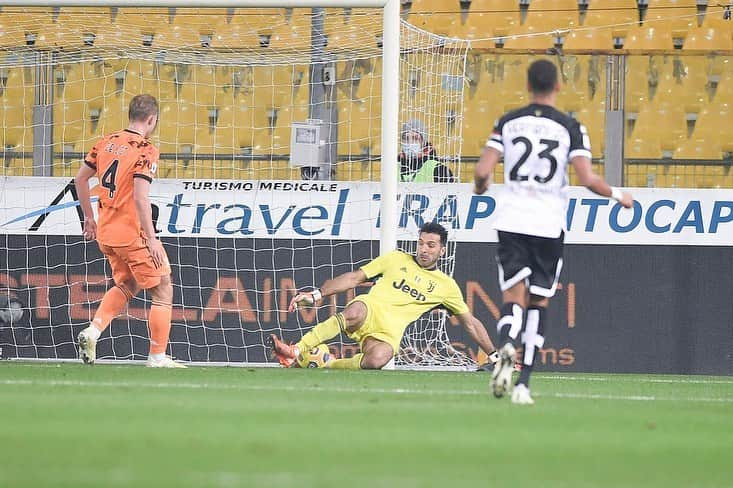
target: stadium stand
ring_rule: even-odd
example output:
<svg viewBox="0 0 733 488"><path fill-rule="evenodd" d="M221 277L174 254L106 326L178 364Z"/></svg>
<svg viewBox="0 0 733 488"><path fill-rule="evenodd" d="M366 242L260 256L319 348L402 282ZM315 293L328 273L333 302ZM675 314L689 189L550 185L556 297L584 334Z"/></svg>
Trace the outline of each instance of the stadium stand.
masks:
<svg viewBox="0 0 733 488"><path fill-rule="evenodd" d="M492 122L503 112L526 103L525 70L532 57L515 53L561 48L559 60L564 88L557 105L585 123L592 138L594 158L602 158L605 132L605 56L590 53L622 46L627 58L625 98L626 130L625 156L635 160L662 159L661 165L687 161L723 161L733 150L723 129L728 123L733 96L732 23L723 19L721 6L708 2L704 15L694 0L649 0L647 6L634 0L534 0L521 7L519 0L416 0L403 3L404 17L417 26L436 33L475 40L476 52L464 98L462 146L463 157L478 157ZM308 66L274 65L251 68L207 65L178 65L124 58L77 62L70 58L53 69L54 151L85 151L96 137L125 125L128 99L140 92L152 93L161 101L161 124L157 138L164 153L238 155L250 150L258 158L288 152L291 122L305 120L309 114ZM188 9L86 8L84 25L73 21L79 13L69 8L7 8L0 9L0 47L15 47L84 49L142 43L144 35L152 35L154 47L201 48L208 42L212 48L227 49L234 45L252 49L310 49L310 13L275 10L217 8L199 16ZM379 154L381 139L372 121L380 117L381 90L380 67L352 62L338 65L337 101L339 112L339 153L352 161L338 165L338 177L357 179L374 173L375 164L363 162L366 154ZM32 151L32 107L34 98L32 70L23 68L19 66L0 74L4 80L0 116L3 122L4 174L29 174L30 160L8 155ZM705 164L675 171L655 171L638 164L628 178L639 184L675 184L693 179L712 187L714 182L731 180L725 166ZM362 38L372 20L359 9L330 9L325 25L328 50ZM295 171L274 161L250 161L230 170L230 174L264 174L266 165L283 177ZM226 174L220 163L214 163L200 175ZM65 158L59 170L64 175L68 170ZM182 174L197 173L183 164ZM132 25L120 33L118 25Z"/></svg>

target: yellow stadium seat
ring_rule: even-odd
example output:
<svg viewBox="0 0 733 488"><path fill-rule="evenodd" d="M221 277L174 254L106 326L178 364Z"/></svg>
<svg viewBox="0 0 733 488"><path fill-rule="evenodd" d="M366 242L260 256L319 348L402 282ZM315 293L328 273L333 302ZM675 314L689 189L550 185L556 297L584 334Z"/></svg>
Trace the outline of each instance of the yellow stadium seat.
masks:
<svg viewBox="0 0 733 488"><path fill-rule="evenodd" d="M691 56L682 56L684 57L666 58L667 62L663 64L663 68L660 74L657 92L654 99L654 103L671 103L681 106L688 113L697 113L708 103L708 99L705 87L708 81L707 70L707 62L703 57Z"/></svg>
<svg viewBox="0 0 733 488"><path fill-rule="evenodd" d="M119 45L119 39L113 34L116 30L112 23L111 9L107 7L87 7L81 8L65 7L60 9L57 20L58 32L57 42L61 45L68 47L82 47L87 39L96 47L107 46L110 39L115 39L115 45ZM86 39L86 34L94 34L93 38Z"/></svg>
<svg viewBox="0 0 733 488"><path fill-rule="evenodd" d="M649 76L650 56L628 56L626 64L625 107L627 112L637 112L641 111L643 106L648 103L650 94L649 83Z"/></svg>
<svg viewBox="0 0 733 488"><path fill-rule="evenodd" d="M727 71L719 77L717 89L715 94L714 101L717 104L733 104L733 71Z"/></svg>
<svg viewBox="0 0 733 488"><path fill-rule="evenodd" d="M665 25L670 31L677 32L684 32L692 28L697 25L697 8L694 1L684 0L649 0L644 23L650 25Z"/></svg>
<svg viewBox="0 0 733 488"><path fill-rule="evenodd" d="M466 20L465 24L462 29L468 39L482 39L499 36L503 36L517 28L520 24L520 18L517 0L472 0ZM479 47L494 47L494 41L488 41L476 44Z"/></svg>
<svg viewBox="0 0 733 488"><path fill-rule="evenodd" d="M638 12L636 0L591 0L582 25L593 27L601 27L605 30L611 31L623 28L621 24L632 24L638 21Z"/></svg>
<svg viewBox="0 0 733 488"><path fill-rule="evenodd" d="M23 8L3 7L1 16L3 27L3 34L0 38L3 46L26 46L29 36L33 36L33 47L40 48L62 45L64 40L64 31L58 23L54 21L53 11L50 7L30 8Z"/></svg>
<svg viewBox="0 0 733 488"><path fill-rule="evenodd" d="M654 23L655 24L647 23L640 27L636 26L629 31L624 44L624 48L633 51L662 50L667 50L671 51L674 47L672 36L672 32L664 22Z"/></svg>
<svg viewBox="0 0 733 488"><path fill-rule="evenodd" d="M135 36L127 41L132 45L138 46L142 44L142 34L154 34L153 44L156 48L167 47L176 47L171 35L170 13L167 8L147 8L123 7L118 9L115 25L126 34Z"/></svg>
<svg viewBox="0 0 733 488"><path fill-rule="evenodd" d="M650 109L645 109L638 113L638 117L636 121L632 132L626 134L626 139L624 149L626 158L635 159L657 159L662 157L662 149L661 142L663 129L659 127L656 113Z"/></svg>
<svg viewBox="0 0 733 488"><path fill-rule="evenodd" d="M684 141L677 149L674 153L674 159L693 160L722 160L722 151L717 141L697 138L692 138Z"/></svg>
<svg viewBox="0 0 733 488"><path fill-rule="evenodd" d="M577 0L538 0L530 3L525 22L525 24L537 31L544 32L551 32L556 30L571 29L579 25L578 4Z"/></svg>
<svg viewBox="0 0 733 488"><path fill-rule="evenodd" d="M591 145L591 150L593 158L599 158L603 157L605 146L605 107L602 105L589 105L584 107L576 114L576 119L585 126L589 136Z"/></svg>
<svg viewBox="0 0 733 488"><path fill-rule="evenodd" d="M182 47L189 47L198 48L202 47L202 35L211 35L210 45L214 45L214 37L218 32L221 25L226 24L227 20L227 10L224 8L202 8L198 9L186 8L176 8L171 24L171 39Z"/></svg>
<svg viewBox="0 0 733 488"><path fill-rule="evenodd" d="M710 148L705 148L704 151L713 151L715 147L722 147L729 138L729 126L731 118L733 115L730 110L730 105L726 104L716 105L712 105L701 111L698 117L693 134L693 138L706 141Z"/></svg>
<svg viewBox="0 0 733 488"><path fill-rule="evenodd" d="M471 104L471 111L467 111L464 115L463 130L462 134L463 138L462 145L462 156L479 156L482 152L486 142L490 136L496 116L491 114L491 106L487 103L479 103L475 104Z"/></svg>
<svg viewBox="0 0 733 488"><path fill-rule="evenodd" d="M731 37L730 32L716 28L708 27L704 25L701 27L696 27L690 30L685 39L683 50L688 51L709 51L713 50L724 51L733 49L733 41Z"/></svg>
<svg viewBox="0 0 733 488"><path fill-rule="evenodd" d="M593 50L609 50L614 48L613 37L610 31L605 29L575 29L564 35L564 39L563 48L565 52L570 52L580 50L584 51Z"/></svg>
<svg viewBox="0 0 733 488"><path fill-rule="evenodd" d="M407 21L422 29L438 34L450 36L460 30L460 11L458 2L448 2L444 0L413 0Z"/></svg>
<svg viewBox="0 0 733 488"><path fill-rule="evenodd" d="M378 35L382 32L382 16L375 13L374 9L351 9L348 16L345 9L326 9L327 13L325 20L325 32L328 37L328 48L337 49L346 47L351 48L357 46L376 47Z"/></svg>

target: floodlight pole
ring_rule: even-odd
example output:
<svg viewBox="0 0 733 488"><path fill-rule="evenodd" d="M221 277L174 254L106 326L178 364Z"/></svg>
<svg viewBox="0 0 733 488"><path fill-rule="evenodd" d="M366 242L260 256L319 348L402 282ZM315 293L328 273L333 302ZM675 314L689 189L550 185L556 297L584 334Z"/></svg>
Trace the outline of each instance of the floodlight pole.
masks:
<svg viewBox="0 0 733 488"><path fill-rule="evenodd" d="M321 7L384 8L382 86L382 128L381 161L380 238L380 253L385 253L396 248L397 222L397 158L399 91L400 22L399 24L400 0L208 0L123 0L55 0L51 3L47 0L3 0L3 6L54 7L169 7L192 8L222 7L235 8L267 7L278 8L314 8Z"/></svg>

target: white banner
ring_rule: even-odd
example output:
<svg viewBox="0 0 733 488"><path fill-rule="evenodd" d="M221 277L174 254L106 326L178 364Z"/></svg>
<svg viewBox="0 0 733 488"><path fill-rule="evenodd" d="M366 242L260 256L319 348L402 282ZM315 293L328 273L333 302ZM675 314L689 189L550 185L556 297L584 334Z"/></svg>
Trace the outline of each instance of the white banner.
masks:
<svg viewBox="0 0 733 488"><path fill-rule="evenodd" d="M379 183L369 182L191 180L159 179L154 182L151 191L151 201L157 208L157 227L161 236L298 239L379 240ZM631 190L637 200L633 209L623 209L614 201L595 195L583 188L570 187L566 243L727 246L733 244L733 193L729 190L661 189L640 188ZM487 195L474 195L470 184L407 184L400 187L398 239L413 239L422 222L436 220L447 227L458 241L475 242L495 242L496 234L492 229L497 200L501 195L502 185L495 185ZM81 235L81 228L76 192L68 178L42 177L0 177L0 232L10 234ZM103 189L95 186L93 194Z"/></svg>

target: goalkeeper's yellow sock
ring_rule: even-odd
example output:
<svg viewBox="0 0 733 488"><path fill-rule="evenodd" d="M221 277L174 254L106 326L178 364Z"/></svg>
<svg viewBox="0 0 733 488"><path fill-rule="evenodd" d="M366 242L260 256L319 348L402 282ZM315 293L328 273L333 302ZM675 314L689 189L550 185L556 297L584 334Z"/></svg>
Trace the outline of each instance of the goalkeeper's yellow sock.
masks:
<svg viewBox="0 0 733 488"><path fill-rule="evenodd" d="M331 360L327 363L326 367L333 369L348 369L352 370L361 369L361 361L364 353L359 353L350 358L338 359Z"/></svg>
<svg viewBox="0 0 733 488"><path fill-rule="evenodd" d="M314 326L312 330L305 334L296 345L300 352L306 352L327 341L338 335L345 327L345 320L342 313L337 313L326 320Z"/></svg>

